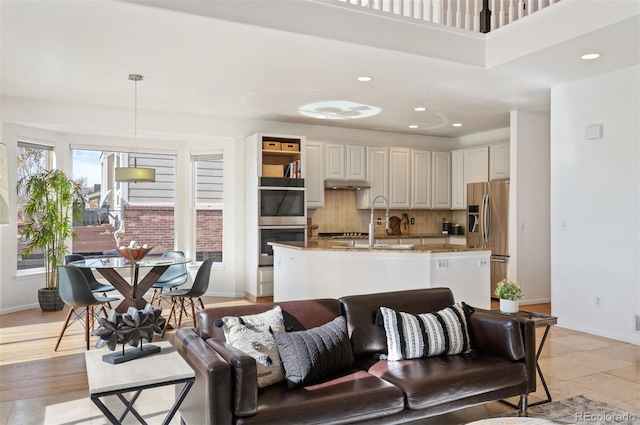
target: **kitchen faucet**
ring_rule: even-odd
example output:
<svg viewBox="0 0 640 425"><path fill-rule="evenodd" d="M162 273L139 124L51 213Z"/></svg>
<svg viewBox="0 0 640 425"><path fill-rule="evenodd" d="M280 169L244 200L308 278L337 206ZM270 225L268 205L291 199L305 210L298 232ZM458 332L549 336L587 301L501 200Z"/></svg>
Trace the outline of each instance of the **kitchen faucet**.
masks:
<svg viewBox="0 0 640 425"><path fill-rule="evenodd" d="M375 203L378 198L382 198L386 205L385 227L386 231L390 229L389 215L389 211L390 207L389 200L382 194L377 194L373 199L371 205L371 217L369 227L368 240L368 244L369 248L373 247L374 243L374 235L376 227L374 219L374 209Z"/></svg>

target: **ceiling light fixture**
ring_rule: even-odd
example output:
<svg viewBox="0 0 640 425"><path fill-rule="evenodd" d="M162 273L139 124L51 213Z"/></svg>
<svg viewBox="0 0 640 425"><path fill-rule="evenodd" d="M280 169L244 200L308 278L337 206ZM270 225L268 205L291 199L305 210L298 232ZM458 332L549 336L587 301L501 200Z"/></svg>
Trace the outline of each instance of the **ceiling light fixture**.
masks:
<svg viewBox="0 0 640 425"><path fill-rule="evenodd" d="M427 108L423 107L417 107L413 109L415 110L413 111L422 112L427 110Z"/></svg>
<svg viewBox="0 0 640 425"><path fill-rule="evenodd" d="M452 126L455 127L461 127L464 125L461 123L453 123Z"/></svg>
<svg viewBox="0 0 640 425"><path fill-rule="evenodd" d="M581 59L584 60L591 60L599 58L601 55L598 53L589 53L581 56Z"/></svg>
<svg viewBox="0 0 640 425"><path fill-rule="evenodd" d="M408 127L412 129L416 129L420 127L417 125L409 125Z"/></svg>
<svg viewBox="0 0 640 425"><path fill-rule="evenodd" d="M362 82L369 82L373 80L373 77L369 76L359 76L361 77L357 77L357 81Z"/></svg>
<svg viewBox="0 0 640 425"><path fill-rule="evenodd" d="M156 170L152 168L137 167L137 157L134 155L134 163L133 167L115 167L115 180L118 182L155 182L155 176ZM137 85L138 81L142 81L143 77L137 74L130 74L128 78L135 83L134 133L134 146L138 147L137 140Z"/></svg>

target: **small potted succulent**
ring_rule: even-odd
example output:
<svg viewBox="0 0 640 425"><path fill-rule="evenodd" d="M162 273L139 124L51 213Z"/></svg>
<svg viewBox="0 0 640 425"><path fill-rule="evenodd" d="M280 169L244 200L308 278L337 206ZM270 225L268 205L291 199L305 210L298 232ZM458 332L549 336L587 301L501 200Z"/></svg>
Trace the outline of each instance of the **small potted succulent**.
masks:
<svg viewBox="0 0 640 425"><path fill-rule="evenodd" d="M505 313L516 313L519 309L519 301L523 296L522 287L517 283L506 279L499 282L494 293L495 296L499 298L500 302L500 310Z"/></svg>

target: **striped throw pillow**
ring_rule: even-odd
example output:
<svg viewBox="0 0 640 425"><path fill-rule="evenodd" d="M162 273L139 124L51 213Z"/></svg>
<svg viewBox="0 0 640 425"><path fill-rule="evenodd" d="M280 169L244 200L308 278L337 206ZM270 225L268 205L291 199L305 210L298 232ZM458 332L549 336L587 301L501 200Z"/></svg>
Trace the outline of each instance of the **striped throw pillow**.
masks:
<svg viewBox="0 0 640 425"><path fill-rule="evenodd" d="M437 312L420 314L414 314L403 312L398 312L390 308L380 307L380 313L382 317L386 334L388 353L386 357L387 361L394 361L435 356L444 354L449 355L470 352L470 340L464 308L460 302Z"/></svg>

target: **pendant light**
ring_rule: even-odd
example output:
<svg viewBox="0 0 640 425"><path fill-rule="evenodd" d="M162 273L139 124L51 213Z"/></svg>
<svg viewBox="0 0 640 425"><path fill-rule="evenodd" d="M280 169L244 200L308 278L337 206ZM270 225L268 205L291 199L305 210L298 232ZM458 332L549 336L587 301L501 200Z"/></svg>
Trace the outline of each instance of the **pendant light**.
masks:
<svg viewBox="0 0 640 425"><path fill-rule="evenodd" d="M151 168L137 167L137 157L134 156L134 167L119 167L115 168L115 180L118 182L155 182L155 169ZM135 97L134 130L134 146L137 146L137 82L142 81L143 77L137 74L130 74L128 78L135 82Z"/></svg>

